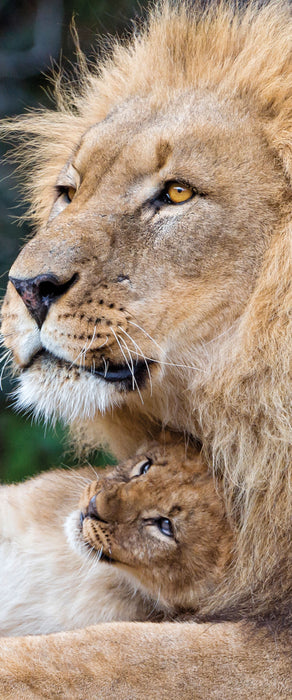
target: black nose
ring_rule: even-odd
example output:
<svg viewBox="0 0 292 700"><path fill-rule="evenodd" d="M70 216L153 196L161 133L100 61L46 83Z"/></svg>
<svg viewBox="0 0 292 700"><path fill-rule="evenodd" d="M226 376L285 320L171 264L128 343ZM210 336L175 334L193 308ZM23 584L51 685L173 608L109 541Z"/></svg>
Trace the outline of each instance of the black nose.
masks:
<svg viewBox="0 0 292 700"><path fill-rule="evenodd" d="M10 280L21 297L31 315L35 319L40 329L45 319L48 311L53 302L62 296L78 280L78 274L74 274L67 282L61 283L55 275L49 274L42 274L30 279L17 279L10 277Z"/></svg>

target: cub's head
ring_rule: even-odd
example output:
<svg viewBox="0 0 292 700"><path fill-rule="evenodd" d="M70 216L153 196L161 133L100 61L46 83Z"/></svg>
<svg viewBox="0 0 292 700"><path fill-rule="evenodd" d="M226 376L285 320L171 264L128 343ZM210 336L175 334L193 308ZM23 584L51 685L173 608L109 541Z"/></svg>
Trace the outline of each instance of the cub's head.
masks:
<svg viewBox="0 0 292 700"><path fill-rule="evenodd" d="M146 453L140 454L88 485L81 498L80 524L76 526L76 516L74 545L88 557L88 550L92 551L97 561L106 562L119 571L132 585L148 595L168 611L196 610L206 595L214 590L227 572L232 553L232 535L225 515L223 503L214 486L212 476L208 474L199 454L192 449L187 450L183 444L167 446L157 444L149 446Z"/></svg>

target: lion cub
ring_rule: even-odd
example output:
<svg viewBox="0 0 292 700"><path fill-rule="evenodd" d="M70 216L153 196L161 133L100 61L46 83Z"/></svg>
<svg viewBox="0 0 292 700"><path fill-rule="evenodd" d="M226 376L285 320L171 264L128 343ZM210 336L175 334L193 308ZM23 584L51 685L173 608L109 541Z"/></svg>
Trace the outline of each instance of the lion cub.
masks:
<svg viewBox="0 0 292 700"><path fill-rule="evenodd" d="M75 533L75 546L86 548L88 555L93 553L99 562L105 562L137 589L155 601L156 609L172 615L184 611L197 611L205 598L218 584L227 570L231 561L232 547L232 534L225 515L223 502L215 489L212 476L208 473L200 455L193 449L186 450L184 443L167 445L153 444L145 453L105 474L101 474L98 479L87 486L80 500L80 524Z"/></svg>
<svg viewBox="0 0 292 700"><path fill-rule="evenodd" d="M71 472L59 470L43 474L25 484L1 487L0 543L0 635L38 634L72 629L111 620L140 620L177 614L183 611L195 611L219 582L226 571L231 557L232 537L225 515L223 504L199 455L195 450L171 440L165 444L154 444L123 464L99 473L97 480L92 481L93 472L89 467Z"/></svg>

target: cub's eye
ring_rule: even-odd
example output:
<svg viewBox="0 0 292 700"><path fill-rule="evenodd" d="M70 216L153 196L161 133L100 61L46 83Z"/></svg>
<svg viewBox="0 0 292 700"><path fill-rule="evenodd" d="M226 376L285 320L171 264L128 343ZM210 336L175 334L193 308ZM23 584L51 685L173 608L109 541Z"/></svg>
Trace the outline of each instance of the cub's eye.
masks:
<svg viewBox="0 0 292 700"><path fill-rule="evenodd" d="M59 185L57 187L57 191L58 197L62 196L63 200L65 200L67 204L71 203L76 193L76 189L72 186L67 186Z"/></svg>
<svg viewBox="0 0 292 700"><path fill-rule="evenodd" d="M189 186L182 183L175 181L173 181L166 184L164 192L165 197L167 202L174 204L179 204L183 203L192 198L197 193L194 189Z"/></svg>
<svg viewBox="0 0 292 700"><path fill-rule="evenodd" d="M131 471L130 477L132 478L136 478L147 473L153 463L152 459L146 457L134 466Z"/></svg>
<svg viewBox="0 0 292 700"><path fill-rule="evenodd" d="M158 528L162 534L168 537L172 537L173 539L174 535L172 525L169 519L165 518L160 518L155 521Z"/></svg>
<svg viewBox="0 0 292 700"><path fill-rule="evenodd" d="M143 475L143 474L147 473L150 468L152 464L153 463L151 459L147 459L146 461L141 464L140 468L139 475Z"/></svg>

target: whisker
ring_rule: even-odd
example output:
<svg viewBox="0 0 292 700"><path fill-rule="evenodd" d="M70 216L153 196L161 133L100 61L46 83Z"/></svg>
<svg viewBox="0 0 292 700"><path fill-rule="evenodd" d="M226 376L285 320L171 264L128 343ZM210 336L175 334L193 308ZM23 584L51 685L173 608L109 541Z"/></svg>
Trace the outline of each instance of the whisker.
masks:
<svg viewBox="0 0 292 700"><path fill-rule="evenodd" d="M105 377L106 378L109 366L109 361L106 361L104 357L102 357L105 369L104 375Z"/></svg>
<svg viewBox="0 0 292 700"><path fill-rule="evenodd" d="M122 327L118 326L119 330L121 330L126 335L136 348L136 353L137 361L139 356L137 349L141 353L140 357L141 357L141 355L144 360L146 366L149 379L150 389L150 394L152 397L152 379L151 374L147 360L146 356L145 356L140 347L136 342Z"/></svg>
<svg viewBox="0 0 292 700"><path fill-rule="evenodd" d="M126 363L132 375L138 393L142 404L144 404L144 403L138 384L134 375L133 369L131 367L128 361L120 343L115 332L113 328L111 327L110 329L112 332L117 342L122 353Z"/></svg>
<svg viewBox="0 0 292 700"><path fill-rule="evenodd" d="M86 461L87 467L88 467L92 470L95 477L95 480L99 482L100 476L95 469L91 463L87 462Z"/></svg>
<svg viewBox="0 0 292 700"><path fill-rule="evenodd" d="M7 366L11 358L11 354L9 350L8 353L5 359L2 369L0 377L0 389L2 389L2 382L5 369Z"/></svg>
<svg viewBox="0 0 292 700"><path fill-rule="evenodd" d="M12 354L10 350L9 349L5 351L0 359L0 363L5 362L3 361L7 359L7 357L11 356L12 358Z"/></svg>
<svg viewBox="0 0 292 700"><path fill-rule="evenodd" d="M135 352L136 356L136 362L138 362L139 355L137 352L137 347L141 354L143 354L141 349L136 342L130 335L130 334L125 331L121 326L118 326L118 329L124 333L129 339L135 347L136 348Z"/></svg>
<svg viewBox="0 0 292 700"><path fill-rule="evenodd" d="M5 336L1 335L0 339L0 343L4 345L5 343L5 339L17 336L19 334L15 331L12 331L8 333L6 331Z"/></svg>
<svg viewBox="0 0 292 700"><path fill-rule="evenodd" d="M147 361L152 361L158 364L174 367L180 368L191 369L202 372L206 371L202 368L197 367L193 365L181 364L179 363L167 362L163 360L159 360L155 358L146 356ZM135 326L143 332L161 351L163 353L165 352L163 348L146 332L141 326L133 322L129 321L130 324Z"/></svg>
<svg viewBox="0 0 292 700"><path fill-rule="evenodd" d="M191 365L177 363L162 361L152 358L147 357L146 359L149 361L152 361L158 364L173 367L188 369L191 369L199 372L203 372L207 371L202 368Z"/></svg>
<svg viewBox="0 0 292 700"><path fill-rule="evenodd" d="M129 348L127 344L123 338L117 334L117 338L122 342L125 349L129 356L129 360L131 364L132 378L132 388L134 391L134 365L133 360L130 349Z"/></svg>
<svg viewBox="0 0 292 700"><path fill-rule="evenodd" d="M157 343L149 333L139 325L129 320L129 323L134 326L141 330L158 348L160 350L163 352L164 352L163 348Z"/></svg>
<svg viewBox="0 0 292 700"><path fill-rule="evenodd" d="M202 368L197 367L193 365L181 364L180 363L168 362L163 360L159 360L156 358L145 356L141 349L139 347L137 343L127 334L130 339L140 351L140 353L135 352L137 355L146 361L153 362L157 364L169 366L174 367L189 369L193 369L193 370L205 372L206 371ZM120 327L118 328L124 332L126 332Z"/></svg>
<svg viewBox="0 0 292 700"><path fill-rule="evenodd" d="M62 464L61 467L65 469L69 472L72 472L75 480L75 478L82 482L85 486L91 483L91 481L90 479L85 477L80 474L77 473L76 467L72 467L65 465ZM88 466L92 466L90 465L88 464Z"/></svg>
<svg viewBox="0 0 292 700"><path fill-rule="evenodd" d="M77 356L73 359L71 365L70 363L69 369L71 369L77 362L80 357L79 364L80 369L81 367L81 362L84 367L85 365L86 353L87 353L91 346L95 338L96 330L96 325L94 328L93 335L90 341L88 347L85 343L80 351ZM98 351L102 348L107 345L108 340L108 336L107 336L103 344L98 347Z"/></svg>
<svg viewBox="0 0 292 700"><path fill-rule="evenodd" d="M205 345L209 345L212 343L213 343L219 339L223 336L228 334L232 329L238 325L238 319L236 319L236 321L232 323L229 327L213 338L205 343Z"/></svg>

